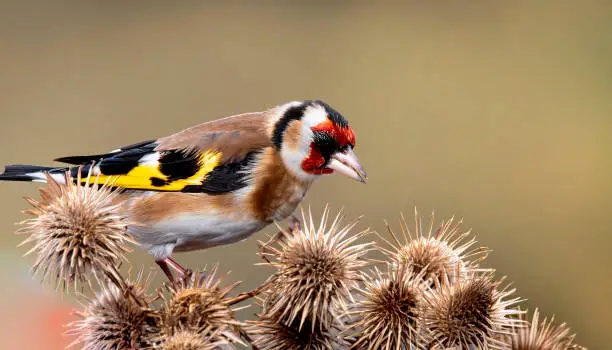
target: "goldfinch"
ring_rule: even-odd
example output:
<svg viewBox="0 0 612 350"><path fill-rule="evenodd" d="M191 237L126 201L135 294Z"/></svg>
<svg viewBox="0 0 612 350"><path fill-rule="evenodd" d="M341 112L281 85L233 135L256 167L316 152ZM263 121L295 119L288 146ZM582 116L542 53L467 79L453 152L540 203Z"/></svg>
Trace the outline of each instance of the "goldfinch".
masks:
<svg viewBox="0 0 612 350"><path fill-rule="evenodd" d="M164 271L172 279L169 267L184 271L171 257L172 253L203 249L241 241L272 223L290 217L314 181L323 175L339 173L365 183L367 175L354 152L355 134L345 118L325 102L308 100L291 102L262 111L231 116L197 125L168 136L123 147L104 154L62 157L55 160L71 166L55 167L23 165L8 165L0 176L0 180L46 182L46 173L58 181L64 181L64 173L69 170L75 179L80 168L83 182L95 180L86 176L90 171L101 183L107 180L120 189L125 200L120 213L139 225L129 226L128 231L138 244L149 252Z"/></svg>

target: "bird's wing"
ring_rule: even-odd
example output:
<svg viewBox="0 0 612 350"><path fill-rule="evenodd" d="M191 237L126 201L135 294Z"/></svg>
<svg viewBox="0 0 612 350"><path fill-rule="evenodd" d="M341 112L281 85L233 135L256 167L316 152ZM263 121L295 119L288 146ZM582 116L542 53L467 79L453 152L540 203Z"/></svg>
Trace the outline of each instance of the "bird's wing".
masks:
<svg viewBox="0 0 612 350"><path fill-rule="evenodd" d="M246 186L247 174L244 170L249 168L256 159L257 154L267 147L271 146L271 141L266 128L266 116L264 112L238 115L201 124L184 130L169 136L124 147L109 153L89 156L58 157L57 161L81 166L82 181L95 181L85 176L93 166L93 174L97 176L98 183L108 182L116 187L129 190L166 191L218 194L230 192ZM79 167L76 167L71 170L76 178Z"/></svg>
<svg viewBox="0 0 612 350"><path fill-rule="evenodd" d="M204 151L213 149L218 150L222 150L221 163L233 162L242 159L250 152L255 149L271 146L271 139L267 129L269 120L266 112L256 112L237 115L220 119L194 126L169 136L160 138L156 150L193 149Z"/></svg>

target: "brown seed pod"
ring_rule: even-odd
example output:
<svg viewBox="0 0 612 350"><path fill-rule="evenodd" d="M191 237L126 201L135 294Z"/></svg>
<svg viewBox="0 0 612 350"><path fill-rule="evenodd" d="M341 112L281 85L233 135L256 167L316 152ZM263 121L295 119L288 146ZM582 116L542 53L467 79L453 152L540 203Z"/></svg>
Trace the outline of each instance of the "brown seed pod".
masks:
<svg viewBox="0 0 612 350"><path fill-rule="evenodd" d="M377 268L373 277L365 274L365 282L363 288L355 290L359 295L356 302L351 306L351 311L347 314L349 320L347 329L344 333L350 338L355 339L352 343L352 348L373 350L378 349L386 350L420 348L422 340L420 335L421 319L424 308L423 294L427 291L428 286L423 280L422 275L415 275L404 266L398 269L382 273Z"/></svg>
<svg viewBox="0 0 612 350"><path fill-rule="evenodd" d="M197 332L192 330L182 330L169 337L162 343L161 348L163 350L214 350L225 343L214 340L217 338L215 333L209 328Z"/></svg>
<svg viewBox="0 0 612 350"><path fill-rule="evenodd" d="M261 350L295 350L308 349L317 350L340 349L347 348L347 344L342 340L337 329L333 327L329 330L325 330L318 327L313 327L306 323L300 328L299 320L295 320L292 325L284 322L279 314L260 314L257 321L247 321L247 325L246 329L252 340L252 345Z"/></svg>
<svg viewBox="0 0 612 350"><path fill-rule="evenodd" d="M529 327L514 329L511 339L512 350L564 350L577 349L581 348L573 343L575 335L571 333L569 328L565 323L558 325L554 325L554 317L549 320L545 319L540 321L539 311L536 307L531 321Z"/></svg>
<svg viewBox="0 0 612 350"><path fill-rule="evenodd" d="M443 283L431 293L424 294L427 307L423 317L424 327L427 331L426 337L430 346L437 346L443 349L454 347L467 350L470 346L480 349L507 349L510 345L500 339L500 335L508 333L510 329L524 327L524 322L513 317L522 314L519 310L510 308L519 302L519 298L506 299L514 293L514 289L499 289L501 282L494 282L491 272L479 276L475 274L455 284Z"/></svg>
<svg viewBox="0 0 612 350"><path fill-rule="evenodd" d="M125 254L131 250L125 245L133 242L126 232L126 219L117 213L122 201L115 192L105 184L101 185L94 181L92 185L80 185L74 184L70 174L66 172L63 183L48 175L46 187L40 189L41 201L27 197L26 199L34 208L24 212L35 217L21 222L22 227L16 233L29 235L20 245L33 242L34 246L26 254L36 253L36 259L32 269L35 274L39 274L43 280L54 280L55 286L65 291L71 283L76 290L78 285L85 282L89 285L91 276L99 282L109 277L115 283L120 283L121 279L116 267L125 259ZM77 182L82 182L79 174Z"/></svg>
<svg viewBox="0 0 612 350"><path fill-rule="evenodd" d="M453 225L454 218L443 221L434 232L434 214L431 215L429 225L424 229L419 215L415 208L415 227L414 232L411 231L404 216L401 216L401 237L397 234L387 225L392 238L392 242L380 236L392 249L379 248L390 260L395 267L405 265L415 274L421 274L425 280L431 281L431 287L447 282L452 284L465 277L478 266L476 262L485 258L488 250L484 248L469 249L477 242L470 231L460 233L461 221Z"/></svg>
<svg viewBox="0 0 612 350"><path fill-rule="evenodd" d="M328 228L329 209L325 208L320 225L316 226L310 212L308 222L302 212L304 228L294 233L286 233L278 247L269 248L270 252L265 253L269 265L276 269L273 278L273 282L264 304L267 314L278 315L284 324L293 324L298 320L298 332L307 324L313 333L318 326L321 331L332 328L335 310L346 310L346 303L351 297L350 291L357 286L361 279L360 268L368 263L364 258L373 243L355 244L358 239L370 232L366 230L356 233L351 232L357 223L357 220L343 227L339 226L343 216L339 213Z"/></svg>
<svg viewBox="0 0 612 350"><path fill-rule="evenodd" d="M162 335L167 338L181 331L191 331L200 333L207 329L212 330L215 334L216 340L242 343L236 328L242 324L234 318L234 313L231 307L231 299L226 296L236 287L238 283L227 286L221 286L222 280L216 277L217 269L215 266L211 271L191 273L187 274L183 280L178 281L178 284L167 286L171 296L166 302L162 312Z"/></svg>
<svg viewBox="0 0 612 350"><path fill-rule="evenodd" d="M110 283L103 287L96 297L89 300L84 312L78 313L81 319L71 323L69 333L78 337L71 345L82 344L82 349L89 350L122 349L127 348L149 349L154 347L159 333L160 315L149 307L146 299L145 290L146 286L142 285L139 278L135 283L125 283L127 289L122 291L115 285Z"/></svg>

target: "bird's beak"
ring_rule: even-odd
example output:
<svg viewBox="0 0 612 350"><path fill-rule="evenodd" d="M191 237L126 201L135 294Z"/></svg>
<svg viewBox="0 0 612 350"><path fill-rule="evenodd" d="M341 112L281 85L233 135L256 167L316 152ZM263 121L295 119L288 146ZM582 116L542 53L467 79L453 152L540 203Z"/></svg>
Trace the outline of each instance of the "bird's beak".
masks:
<svg viewBox="0 0 612 350"><path fill-rule="evenodd" d="M327 163L327 168L331 169L337 172L352 178L365 184L367 180L367 175L360 162L350 146L346 151L342 152L338 152L333 154L328 164Z"/></svg>

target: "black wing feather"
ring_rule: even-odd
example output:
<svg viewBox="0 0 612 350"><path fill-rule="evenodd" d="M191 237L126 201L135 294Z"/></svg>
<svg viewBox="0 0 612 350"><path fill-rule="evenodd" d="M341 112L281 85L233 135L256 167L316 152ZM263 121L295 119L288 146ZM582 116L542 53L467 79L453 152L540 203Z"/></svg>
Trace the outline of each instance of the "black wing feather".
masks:
<svg viewBox="0 0 612 350"><path fill-rule="evenodd" d="M248 179L253 165L260 151L251 151L243 159L236 161L219 165L212 170L205 178L201 185L193 186L186 186L182 192L201 192L213 195L228 193L238 190L248 185Z"/></svg>
<svg viewBox="0 0 612 350"><path fill-rule="evenodd" d="M232 159L216 166L204 179L200 185L185 186L181 191L191 193L204 193L212 195L217 195L232 192L247 186L251 169L262 149L258 149L248 153L241 159ZM102 174L107 176L127 174L138 165L143 156L156 152L157 142L153 141L147 141L125 147L115 152L103 154L84 156L72 156L59 158L55 161L76 165L84 165L82 172L85 176L93 164L97 164ZM167 179L151 178L152 187L161 187L172 181L189 178L199 171L200 153L194 149L167 149L160 150L159 167L160 172L167 176ZM74 169L76 175L77 168Z"/></svg>
<svg viewBox="0 0 612 350"><path fill-rule="evenodd" d="M137 149L146 149L150 151L155 148L156 144L154 140L148 140L120 148L117 152L113 152L102 154L91 155L77 156L70 156L53 159L56 161L68 164L76 165L80 165L89 163L94 161L96 162L102 159L108 159L117 156L121 157L124 156L126 151Z"/></svg>

